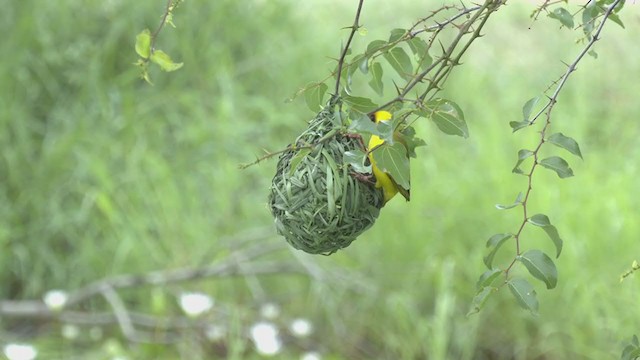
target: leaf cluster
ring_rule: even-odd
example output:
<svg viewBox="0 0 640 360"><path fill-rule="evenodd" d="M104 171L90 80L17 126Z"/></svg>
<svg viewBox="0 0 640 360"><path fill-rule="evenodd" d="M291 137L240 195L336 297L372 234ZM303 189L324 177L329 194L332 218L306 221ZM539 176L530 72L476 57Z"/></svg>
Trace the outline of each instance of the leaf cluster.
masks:
<svg viewBox="0 0 640 360"><path fill-rule="evenodd" d="M173 15L175 10L183 0L169 0L160 24L156 30L152 34L149 29L145 29L136 36L135 50L139 58L134 64L140 68L140 77L150 84L152 84L149 72L150 63L156 64L162 71L171 72L179 69L183 66L182 62L178 63L174 62L170 56L164 51L155 48L155 40L166 23L175 28L176 27L173 21Z"/></svg>

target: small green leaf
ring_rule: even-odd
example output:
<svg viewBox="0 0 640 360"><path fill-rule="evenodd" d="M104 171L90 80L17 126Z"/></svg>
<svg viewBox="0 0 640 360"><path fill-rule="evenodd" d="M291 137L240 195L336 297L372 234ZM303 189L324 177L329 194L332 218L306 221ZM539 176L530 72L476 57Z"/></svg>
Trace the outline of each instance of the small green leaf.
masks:
<svg viewBox="0 0 640 360"><path fill-rule="evenodd" d="M560 237L556 227L551 224L549 219L546 215L542 214L537 214L527 219L528 222L535 226L541 227L546 233L553 242L555 246L556 250L556 258L560 256L563 246L563 241Z"/></svg>
<svg viewBox="0 0 640 360"><path fill-rule="evenodd" d="M342 99L345 104L349 106L352 110L363 113L368 113L380 107L377 104L373 103L371 99L363 97L350 96L345 93L342 94Z"/></svg>
<svg viewBox="0 0 640 360"><path fill-rule="evenodd" d="M389 39L389 43L395 42L396 41L402 38L407 32L405 29L402 29L399 28L391 30Z"/></svg>
<svg viewBox="0 0 640 360"><path fill-rule="evenodd" d="M513 208L523 203L522 202L523 195L521 191L517 196L515 200L512 204L508 205L506 205L496 204L495 207L500 210L504 210Z"/></svg>
<svg viewBox="0 0 640 360"><path fill-rule="evenodd" d="M384 57L390 64L398 74L402 77L407 80L411 80L413 73L413 67L410 59L405 50L399 47L396 47L384 53Z"/></svg>
<svg viewBox="0 0 640 360"><path fill-rule="evenodd" d="M305 157L311 152L311 148L302 148L297 151L296 155L291 158L290 163L289 175L291 176L295 171L298 166L304 158Z"/></svg>
<svg viewBox="0 0 640 360"><path fill-rule="evenodd" d="M561 133L554 133L547 138L546 141L551 143L559 147L563 148L573 154L582 158L581 152L578 144L573 138L565 136Z"/></svg>
<svg viewBox="0 0 640 360"><path fill-rule="evenodd" d="M518 260L523 263L531 275L545 283L548 289L554 288L557 284L557 278L558 276L556 267L552 259L540 250L533 249L526 251L523 255L518 256Z"/></svg>
<svg viewBox="0 0 640 360"><path fill-rule="evenodd" d="M329 87L324 83L319 83L317 84L312 84L308 85L304 92L305 101L308 107L311 111L316 112L320 110L324 103L323 100L325 94Z"/></svg>
<svg viewBox="0 0 640 360"><path fill-rule="evenodd" d="M369 69L369 63L368 58L364 58L364 56L363 55L363 59L360 60L359 65L359 69L363 74L367 74Z"/></svg>
<svg viewBox="0 0 640 360"><path fill-rule="evenodd" d="M469 316L478 313L484 306L486 302L490 295L497 291L497 288L487 286L478 291L474 297L471 304L470 309L466 315Z"/></svg>
<svg viewBox="0 0 640 360"><path fill-rule="evenodd" d="M512 237L512 234L508 233L503 233L499 234L496 234L490 237L485 246L491 249L489 253L483 260L488 269L492 269L493 260L497 252L506 241Z"/></svg>
<svg viewBox="0 0 640 360"><path fill-rule="evenodd" d="M482 274L476 284L477 289L481 289L485 287L489 286L502 274L504 274L504 271L500 269L489 269Z"/></svg>
<svg viewBox="0 0 640 360"><path fill-rule="evenodd" d="M382 40L374 40L368 44L366 52L367 55L370 56L377 51L389 44L386 41Z"/></svg>
<svg viewBox="0 0 640 360"><path fill-rule="evenodd" d="M562 158L557 156L553 156L548 158L547 158L540 161L539 164L548 169L555 171L560 178L565 178L570 177L574 175L572 170L569 166L567 162Z"/></svg>
<svg viewBox="0 0 640 360"><path fill-rule="evenodd" d="M370 69L371 79L368 84L378 95L383 96L384 91L383 90L383 84L382 80L383 70L381 64L378 62L376 62L371 65Z"/></svg>
<svg viewBox="0 0 640 360"><path fill-rule="evenodd" d="M583 11L582 14L582 26L584 34L588 36L589 40L592 38L590 36L594 29L594 19L598 16L600 11L600 7L596 6L595 7L595 3L589 3Z"/></svg>
<svg viewBox="0 0 640 360"><path fill-rule="evenodd" d="M574 25L573 17L569 11L564 8L557 8L548 15L549 17L560 21L562 25L568 28L569 29L573 29Z"/></svg>
<svg viewBox="0 0 640 360"><path fill-rule="evenodd" d="M514 130L512 131L515 132L526 127L530 126L532 124L528 121L522 121L518 122L514 121L512 121L509 123L510 127Z"/></svg>
<svg viewBox="0 0 640 360"><path fill-rule="evenodd" d="M163 71L170 72L180 69L183 65L183 63L176 63L171 59L169 55L165 53L161 50L155 50L151 55L150 60L160 66Z"/></svg>
<svg viewBox="0 0 640 360"><path fill-rule="evenodd" d="M529 126L531 113L535 105L539 102L540 98L541 97L537 96L527 101L523 107L522 111L523 113L523 122L527 122L525 123ZM515 127L514 130L515 132Z"/></svg>
<svg viewBox="0 0 640 360"><path fill-rule="evenodd" d="M549 218L546 215L542 214L537 214L527 219L528 222L536 226L538 226L542 227L551 225Z"/></svg>
<svg viewBox="0 0 640 360"><path fill-rule="evenodd" d="M415 57L419 67L423 70L426 70L432 63L432 59L428 53L429 46L423 39L418 37L415 37L408 41L407 42Z"/></svg>
<svg viewBox="0 0 640 360"><path fill-rule="evenodd" d="M150 30L146 29L139 33L136 37L135 50L138 55L143 58L147 60L150 56L151 52L150 44L151 46L151 35Z"/></svg>
<svg viewBox="0 0 640 360"><path fill-rule="evenodd" d="M469 136L468 128L461 108L455 103L449 100L443 99L433 99L426 104L424 109L419 110L417 113L421 116L431 119L443 133L450 135L457 135L466 138Z"/></svg>
<svg viewBox="0 0 640 360"><path fill-rule="evenodd" d="M536 293L533 287L526 279L519 278L515 278L508 281L507 283L511 292L515 298L517 302L521 307L530 311L533 313L537 313L539 305L536 297Z"/></svg>
<svg viewBox="0 0 640 360"><path fill-rule="evenodd" d="M617 24L624 29L625 28L624 24L617 14L613 13L610 13L608 19L612 21Z"/></svg>
<svg viewBox="0 0 640 360"><path fill-rule="evenodd" d="M372 173L371 164L367 165L367 153L359 149L354 150L348 151L344 153L343 161L348 164L352 167L354 171L363 174L368 174Z"/></svg>
<svg viewBox="0 0 640 360"><path fill-rule="evenodd" d="M365 134L374 134L379 135L376 127L376 123L371 120L368 115L361 113L356 113L357 118L351 120L349 127L349 132L355 132L362 135Z"/></svg>
<svg viewBox="0 0 640 360"><path fill-rule="evenodd" d="M512 170L513 173L522 174L523 174L523 172L520 168L520 166L524 160L534 155L534 152L526 149L522 149L518 151L518 158L517 162Z"/></svg>
<svg viewBox="0 0 640 360"><path fill-rule="evenodd" d="M400 136L401 142L405 145L407 149L407 153L410 157L414 158L418 157L414 149L421 146L426 146L426 142L422 139L415 137L415 130L412 126L408 126L402 130L396 135Z"/></svg>
<svg viewBox="0 0 640 360"><path fill-rule="evenodd" d="M358 34L362 36L366 36L368 33L368 29L366 27L362 26L360 26L357 31L358 31Z"/></svg>
<svg viewBox="0 0 640 360"><path fill-rule="evenodd" d="M371 152L373 155L376 165L383 171L388 173L398 185L406 189L410 189L410 175L409 158L407 155L407 151L405 146L399 142L397 142L392 145L385 143L381 146Z"/></svg>

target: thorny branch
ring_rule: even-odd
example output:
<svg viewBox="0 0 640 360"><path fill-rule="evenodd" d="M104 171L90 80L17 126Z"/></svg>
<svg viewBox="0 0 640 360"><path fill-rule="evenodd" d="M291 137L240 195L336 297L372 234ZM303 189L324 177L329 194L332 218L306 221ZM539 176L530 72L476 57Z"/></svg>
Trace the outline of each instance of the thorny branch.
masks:
<svg viewBox="0 0 640 360"><path fill-rule="evenodd" d="M516 243L516 255L504 272L507 278L510 271L517 261L517 257L521 255L521 248L520 239L522 232L528 221L528 202L532 189L532 181L535 169L539 166L538 158L540 150L545 142L545 137L551 124L552 111L560 94L571 74L577 69L577 65L592 48L596 42L600 39L600 35L607 20L613 11L623 0L616 0L606 9L601 22L588 43L583 48L572 63L568 65L567 69L559 81L556 81L557 85L553 93L548 99L547 103L542 108L529 122L529 126L533 125L538 118L543 114L545 115L545 123L540 133L540 139L533 153L533 163L530 170L526 175L527 179L527 189L521 204L523 209L523 219L519 226L518 230L514 235Z"/></svg>

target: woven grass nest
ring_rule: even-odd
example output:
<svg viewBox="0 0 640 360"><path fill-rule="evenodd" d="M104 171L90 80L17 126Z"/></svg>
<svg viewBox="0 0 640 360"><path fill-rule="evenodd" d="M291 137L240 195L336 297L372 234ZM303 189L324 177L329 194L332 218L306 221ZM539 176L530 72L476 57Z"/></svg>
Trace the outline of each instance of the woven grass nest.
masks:
<svg viewBox="0 0 640 360"><path fill-rule="evenodd" d="M373 185L355 178L349 165L343 162L343 154L348 150L363 149L357 138L346 136L338 130L339 122L334 115L339 99L334 97L310 123L308 127L279 158L276 173L272 181L269 197L269 205L275 220L277 231L295 248L309 253L328 255L348 246L363 232L373 225L383 204L383 193Z"/></svg>

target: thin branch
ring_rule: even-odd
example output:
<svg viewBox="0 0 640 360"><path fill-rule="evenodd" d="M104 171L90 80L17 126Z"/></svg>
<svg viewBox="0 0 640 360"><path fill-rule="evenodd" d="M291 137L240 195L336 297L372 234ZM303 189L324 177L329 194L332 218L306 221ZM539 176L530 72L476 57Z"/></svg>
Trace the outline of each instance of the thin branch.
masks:
<svg viewBox="0 0 640 360"><path fill-rule="evenodd" d="M358 6L354 20L349 36L340 56L338 63L337 77L334 92L334 96L339 94L341 75L343 68L344 60L346 56L347 52L350 47L351 43L355 33L359 27L359 20L364 0L359 0Z"/></svg>
<svg viewBox="0 0 640 360"><path fill-rule="evenodd" d="M538 159L538 155L545 141L546 134L551 124L552 111L562 90L570 76L577 68L578 64L591 49L599 37L604 25L615 7L624 0L615 0L606 10L602 20L590 41L580 52L572 63L568 65L567 69L562 77L558 83L553 94L549 98L546 104L533 118L528 125L532 125L542 114L545 114L545 123L540 133L540 139L533 153L533 163L530 170L526 175L528 179L528 183L524 198L521 204L523 209L523 217L518 229L514 236L516 244L516 255L509 265L504 271L508 278L510 271L517 261L517 256L521 255L521 235L524 228L528 222L528 202L532 189L532 181L535 170L539 164Z"/></svg>
<svg viewBox="0 0 640 360"><path fill-rule="evenodd" d="M158 26L151 36L151 41L150 48L152 53L154 50L154 46L157 38L160 32L166 24L167 20L168 17L172 10L173 2L175 0L168 0L165 9L165 11Z"/></svg>

